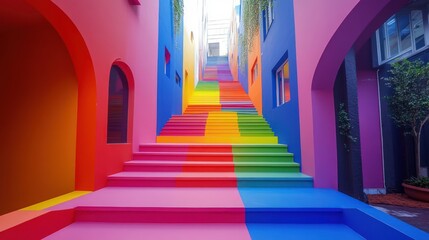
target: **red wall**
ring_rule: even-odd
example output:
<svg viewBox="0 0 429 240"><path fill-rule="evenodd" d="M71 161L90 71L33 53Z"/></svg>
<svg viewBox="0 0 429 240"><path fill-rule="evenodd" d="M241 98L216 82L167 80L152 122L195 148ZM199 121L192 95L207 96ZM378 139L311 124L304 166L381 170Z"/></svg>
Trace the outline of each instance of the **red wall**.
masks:
<svg viewBox="0 0 429 240"><path fill-rule="evenodd" d="M111 174L122 170L122 162L130 160L132 151L137 149L138 143L149 142L154 142L156 138L156 63L158 40L158 1L146 1L139 5L130 5L128 1L113 1L93 0L80 4L66 0L45 1L41 0L29 0L50 22L59 33L66 45L71 56L77 73L79 88L76 171L76 189L83 190L91 190L103 187L107 176ZM130 131L128 143L120 144L107 144L107 110L109 73L112 64L118 60L129 69L128 74L129 85L131 89L129 122L135 125L129 125Z"/></svg>

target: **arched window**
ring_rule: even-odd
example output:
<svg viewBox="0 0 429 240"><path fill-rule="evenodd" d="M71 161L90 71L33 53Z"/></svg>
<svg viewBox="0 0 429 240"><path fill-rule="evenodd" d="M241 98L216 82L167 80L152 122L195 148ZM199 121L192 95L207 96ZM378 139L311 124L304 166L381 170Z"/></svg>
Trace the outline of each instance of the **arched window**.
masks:
<svg viewBox="0 0 429 240"><path fill-rule="evenodd" d="M127 143L128 107L128 83L125 75L123 71L117 66L112 66L110 73L109 86L108 111L107 143Z"/></svg>

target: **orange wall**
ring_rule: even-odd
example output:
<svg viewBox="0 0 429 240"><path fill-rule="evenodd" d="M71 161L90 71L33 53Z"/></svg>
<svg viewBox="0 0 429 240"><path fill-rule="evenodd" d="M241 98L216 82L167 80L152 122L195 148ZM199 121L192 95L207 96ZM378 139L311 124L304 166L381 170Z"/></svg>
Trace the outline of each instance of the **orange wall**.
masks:
<svg viewBox="0 0 429 240"><path fill-rule="evenodd" d="M262 77L261 79L262 71L261 56L260 35L258 30L258 34L254 35L253 43L251 51L249 51L248 56L248 80L249 92L249 96L258 112L259 115L262 115ZM258 63L258 75L254 82L251 82L252 76L252 68L256 60Z"/></svg>
<svg viewBox="0 0 429 240"><path fill-rule="evenodd" d="M75 169L77 105L77 81L72 63L65 46L55 30L45 21L41 21L38 25L25 28L20 28L2 35L0 42L0 64L2 68L0 104L2 111L0 125L2 127L0 159L0 214L33 204L74 190Z"/></svg>

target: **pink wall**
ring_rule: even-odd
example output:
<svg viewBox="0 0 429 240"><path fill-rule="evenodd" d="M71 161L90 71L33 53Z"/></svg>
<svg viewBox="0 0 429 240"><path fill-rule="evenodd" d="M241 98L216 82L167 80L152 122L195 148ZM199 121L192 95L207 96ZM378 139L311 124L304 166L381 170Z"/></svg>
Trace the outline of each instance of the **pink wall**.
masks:
<svg viewBox="0 0 429 240"><path fill-rule="evenodd" d="M335 121L333 95L333 86L338 69L346 54L362 36L369 37L365 30L370 28L375 30L377 24L382 24L377 17L381 12L393 14L399 5L405 4L406 0L380 0L376 1L368 0L333 0L329 1L311 0L294 0L294 6L296 37L298 84L301 132L302 160L302 168L304 172L314 177L316 187L337 188L337 167Z"/></svg>
<svg viewBox="0 0 429 240"><path fill-rule="evenodd" d="M89 52L94 74L96 88L95 92L96 100L95 110L96 114L95 131L95 157L84 160L92 163L80 170L86 174L92 173L92 179L76 183L78 189L97 189L104 186L106 176L122 170L122 163L130 159L132 150L136 150L139 143L146 142L154 142L156 137L156 98L157 80L156 76L157 64L158 30L158 1L144 1L141 5L133 6L127 1L113 1L108 4L103 0L92 0L78 5L72 1L64 0L54 0L53 2L68 16L82 37ZM112 65L118 59L129 67L135 82L130 84L135 95L134 104L134 120L134 126L128 126L133 129L127 144L107 144L107 109L109 72ZM69 33L57 26L63 38L67 38ZM77 53L76 49L69 47L72 56ZM77 178L81 175L77 172Z"/></svg>
<svg viewBox="0 0 429 240"><path fill-rule="evenodd" d="M316 187L324 187L337 188L337 162L335 138L335 127L332 91L318 91L312 92L313 77L318 63L328 43L341 23L359 0L342 1L344 0L333 0L328 3L324 1L314 0L295 0L294 5L297 63L299 103L301 132L302 164L302 171L314 177ZM332 117L319 118L320 123L315 121L314 115L324 115ZM331 106L330 108L325 108L324 105ZM322 141L325 137L329 141ZM319 127L324 125L324 129ZM335 11L332 10L335 5Z"/></svg>

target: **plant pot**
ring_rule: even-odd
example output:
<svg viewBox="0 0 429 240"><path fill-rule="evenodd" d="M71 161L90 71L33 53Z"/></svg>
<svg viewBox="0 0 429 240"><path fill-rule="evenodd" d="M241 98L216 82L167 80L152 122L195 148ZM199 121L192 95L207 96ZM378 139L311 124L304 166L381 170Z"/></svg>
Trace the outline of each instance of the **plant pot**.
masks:
<svg viewBox="0 0 429 240"><path fill-rule="evenodd" d="M429 202L429 190L428 188L424 188L413 186L405 183L401 183L404 188L405 193L410 197L414 199L422 201Z"/></svg>

